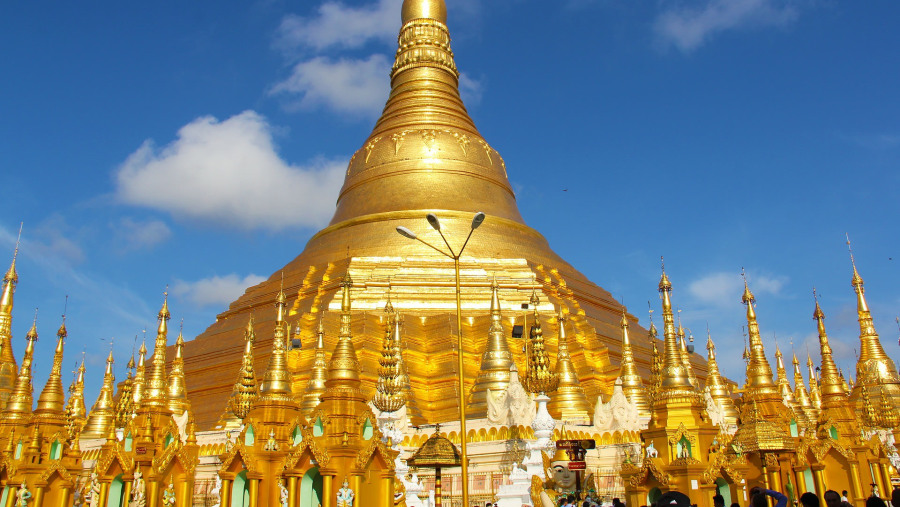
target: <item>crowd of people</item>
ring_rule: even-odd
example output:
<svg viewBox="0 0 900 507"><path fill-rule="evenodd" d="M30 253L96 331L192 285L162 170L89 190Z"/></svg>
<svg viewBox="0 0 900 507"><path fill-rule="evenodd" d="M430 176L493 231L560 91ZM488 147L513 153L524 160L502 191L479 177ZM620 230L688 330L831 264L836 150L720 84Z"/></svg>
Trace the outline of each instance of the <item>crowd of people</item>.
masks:
<svg viewBox="0 0 900 507"><path fill-rule="evenodd" d="M787 496L780 492L759 487L755 487L750 490L748 503L744 506L737 502L732 503L731 507L770 507L769 496L773 499L776 507L789 507L790 500ZM686 494L678 491L669 491L659 497L655 505L641 507L697 507ZM853 507L847 497L847 490L840 493L833 490L829 490L824 493L824 500L827 507ZM877 496L873 495L866 499L866 507L900 507L900 489L894 489L892 493L890 503ZM802 494L794 505L798 507L820 507L820 499L815 493L807 492ZM725 501L723 496L718 494L713 497L714 507L725 507Z"/></svg>

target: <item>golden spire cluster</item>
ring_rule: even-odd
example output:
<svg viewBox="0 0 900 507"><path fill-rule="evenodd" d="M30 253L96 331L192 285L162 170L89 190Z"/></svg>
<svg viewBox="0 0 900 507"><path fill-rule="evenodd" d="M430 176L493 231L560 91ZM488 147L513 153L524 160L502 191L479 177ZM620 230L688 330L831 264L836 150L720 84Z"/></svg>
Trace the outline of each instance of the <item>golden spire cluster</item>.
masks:
<svg viewBox="0 0 900 507"><path fill-rule="evenodd" d="M513 363L512 355L503 329L499 296L499 286L495 278L491 286L490 318L491 322L486 345L482 354L481 367L470 395L467 412L474 414L484 414L487 409L486 394L488 390L496 391L503 391L508 387L510 379L510 368Z"/></svg>
<svg viewBox="0 0 900 507"><path fill-rule="evenodd" d="M406 403L400 368L401 351L400 346L400 321L399 314L394 310L389 295L384 311L386 315L386 323L381 355L379 374L375 395L372 400L375 407L382 412L394 412L401 409Z"/></svg>
<svg viewBox="0 0 900 507"><path fill-rule="evenodd" d="M324 339L325 334L322 320L320 318L317 330L316 337L315 356L311 373L306 390L301 400L301 408L304 414L308 414L317 407L321 399L321 395L326 391L327 369L328 365L326 355Z"/></svg>
<svg viewBox="0 0 900 507"><path fill-rule="evenodd" d="M725 421L729 424L736 424L739 417L729 388L724 379L721 375L718 366L716 356L715 346L708 328L708 338L707 342L708 360L707 365L708 371L705 388L713 399L719 406L722 409Z"/></svg>
<svg viewBox="0 0 900 507"><path fill-rule="evenodd" d="M629 338L628 331L629 326L627 314L623 305L622 312L622 317L620 324L622 331L622 359L619 377L622 381L623 391L630 402L637 407L640 417L649 417L650 413L650 404L648 400L642 378L637 369L635 362L631 343Z"/></svg>
<svg viewBox="0 0 900 507"><path fill-rule="evenodd" d="M556 390L560 382L559 374L550 367L550 359L545 347L545 343L537 310L539 300L535 291L533 290L530 302L533 309L533 315L534 321L530 329L526 345L526 375L521 379L523 387L529 392L537 394L547 394Z"/></svg>
<svg viewBox="0 0 900 507"><path fill-rule="evenodd" d="M238 377L233 389L232 394L228 401L227 408L234 416L241 420L245 418L252 407L253 402L258 395L258 386L254 370L254 362L253 349L255 341L254 319L252 313L248 320L245 332L245 344L242 356L242 362Z"/></svg>
<svg viewBox="0 0 900 507"><path fill-rule="evenodd" d="M551 400L548 404L547 408L551 415L562 420L589 420L591 409L576 371L569 352L569 345L565 327L566 317L561 307L558 314L558 347L556 365L555 369L559 379L557 388L551 396Z"/></svg>
<svg viewBox="0 0 900 507"><path fill-rule="evenodd" d="M258 402L287 402L294 403L293 394L291 388L291 373L287 366L286 347L287 332L286 315L286 301L282 282L282 287L276 297L276 319L274 327L274 336L272 350L267 368L259 389Z"/></svg>

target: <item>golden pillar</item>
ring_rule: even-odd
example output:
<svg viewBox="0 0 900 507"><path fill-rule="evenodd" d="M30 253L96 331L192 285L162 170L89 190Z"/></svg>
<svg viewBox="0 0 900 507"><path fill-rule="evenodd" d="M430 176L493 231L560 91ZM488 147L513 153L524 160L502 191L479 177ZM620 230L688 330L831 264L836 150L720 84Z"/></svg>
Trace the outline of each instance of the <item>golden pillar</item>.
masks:
<svg viewBox="0 0 900 507"><path fill-rule="evenodd" d="M879 468L879 462L868 462L870 474L873 483L874 483L883 497L884 486ZM870 496L867 493L866 497Z"/></svg>
<svg viewBox="0 0 900 507"><path fill-rule="evenodd" d="M354 493L354 498L360 498L360 492L361 482L362 476L355 474L351 476L349 483Z"/></svg>
<svg viewBox="0 0 900 507"><path fill-rule="evenodd" d="M798 469L794 468L793 470L795 479L795 483L797 484L797 497L808 491L805 477L803 469Z"/></svg>
<svg viewBox="0 0 900 507"><path fill-rule="evenodd" d="M33 501L33 507L41 507L43 501L44 493L44 486L37 486L34 493L32 501Z"/></svg>
<svg viewBox="0 0 900 507"><path fill-rule="evenodd" d="M230 507L231 503L232 481L231 479L222 479L222 484L220 490L220 507Z"/></svg>
<svg viewBox="0 0 900 507"><path fill-rule="evenodd" d="M259 487L259 479L253 478L255 479L249 479L249 507L258 507Z"/></svg>
<svg viewBox="0 0 900 507"><path fill-rule="evenodd" d="M147 505L156 507L159 503L159 489L160 483L155 479L153 480L148 480L144 483L147 485L146 493L147 501Z"/></svg>
<svg viewBox="0 0 900 507"><path fill-rule="evenodd" d="M4 507L14 507L14 505L16 494L18 488L14 486L7 486L8 493Z"/></svg>
<svg viewBox="0 0 900 507"><path fill-rule="evenodd" d="M295 507L297 504L297 476L291 476L287 478L288 498L288 507Z"/></svg>
<svg viewBox="0 0 900 507"><path fill-rule="evenodd" d="M323 501L320 507L335 507L336 499L334 495L334 490L333 485L334 475L323 475L323 486L322 490L323 494Z"/></svg>
<svg viewBox="0 0 900 507"><path fill-rule="evenodd" d="M123 497L122 495L124 505L128 505L130 500L131 492L133 485L133 477L129 480L124 482L123 489Z"/></svg>
<svg viewBox="0 0 900 507"><path fill-rule="evenodd" d="M814 483L815 485L815 492L819 499L820 503L820 507L827 507L824 498L824 494L826 490L824 476L824 465L818 465L813 467L812 467Z"/></svg>
<svg viewBox="0 0 900 507"><path fill-rule="evenodd" d="M57 507L69 507L70 503L71 487L66 486L61 488L59 499L59 503Z"/></svg>
<svg viewBox="0 0 900 507"><path fill-rule="evenodd" d="M110 482L102 482L100 490L100 506L106 506L108 503L109 492L110 486Z"/></svg>
<svg viewBox="0 0 900 507"><path fill-rule="evenodd" d="M851 481L852 497L852 501L857 501L865 498L862 491L861 486L861 482L860 478L859 467L856 462L850 462L851 471L850 476Z"/></svg>
<svg viewBox="0 0 900 507"><path fill-rule="evenodd" d="M880 470L882 475L882 479L885 485L885 489L881 490L882 498L891 499L893 487L891 483L890 476L890 465L888 461L884 460L880 464Z"/></svg>
<svg viewBox="0 0 900 507"><path fill-rule="evenodd" d="M441 470L439 467L435 469L435 491L434 489L435 497L435 507L442 507L441 474Z"/></svg>
<svg viewBox="0 0 900 507"><path fill-rule="evenodd" d="M193 504L193 494L192 487L193 481L185 477L185 479L179 483L176 492L176 499L180 499L179 505L184 505L189 506Z"/></svg>
<svg viewBox="0 0 900 507"><path fill-rule="evenodd" d="M393 481L394 477L393 473L385 473L382 477L382 488L383 494L378 507L393 507L394 489L394 483Z"/></svg>

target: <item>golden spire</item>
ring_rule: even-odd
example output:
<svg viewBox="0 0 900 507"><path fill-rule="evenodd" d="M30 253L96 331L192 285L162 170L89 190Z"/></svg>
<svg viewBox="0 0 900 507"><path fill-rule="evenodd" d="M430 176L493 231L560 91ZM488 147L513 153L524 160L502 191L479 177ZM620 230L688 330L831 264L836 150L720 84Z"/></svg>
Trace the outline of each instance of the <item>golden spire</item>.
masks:
<svg viewBox="0 0 900 507"><path fill-rule="evenodd" d="M325 334L322 320L320 319L318 326L315 352L315 356L309 382L301 401L301 409L306 415L313 411L320 402L321 396L326 391L327 369L328 366L324 341Z"/></svg>
<svg viewBox="0 0 900 507"><path fill-rule="evenodd" d="M792 360L794 379L794 397L798 404L807 415L807 419L812 422L816 421L817 414L810 398L800 366L800 362L794 352Z"/></svg>
<svg viewBox="0 0 900 507"><path fill-rule="evenodd" d="M268 365L259 389L259 401L276 401L280 402L289 401L293 404L293 396L291 386L291 373L287 367L286 346L287 326L285 322L286 310L286 298L282 287L276 297L276 319L274 327L274 333L273 346Z"/></svg>
<svg viewBox="0 0 900 507"><path fill-rule="evenodd" d="M190 403L187 398L187 393L184 369L184 356L183 319L181 325L175 344L175 354L171 364L171 369L169 373L168 398L169 409L176 415L181 415L185 411L190 409Z"/></svg>
<svg viewBox="0 0 900 507"><path fill-rule="evenodd" d="M97 400L89 412L88 417L81 434L82 438L91 439L107 438L110 429L114 427L115 410L113 398L114 382L115 380L113 368L114 361L112 347L111 348L106 363L106 369L102 386Z"/></svg>
<svg viewBox="0 0 900 507"><path fill-rule="evenodd" d="M485 417L487 409L486 393L489 389L495 391L505 391L509 385L510 377L510 367L513 363L512 355L503 329L498 291L499 287L495 279L492 283L491 293L490 314L491 321L486 345L482 355L481 368L471 392L466 414L475 417Z"/></svg>
<svg viewBox="0 0 900 507"><path fill-rule="evenodd" d="M680 314L681 310L678 310L678 324L677 333L679 341L679 350L684 369L687 374L692 386L699 391L699 383L694 372L690 359L690 354L688 351L685 339L685 330L681 323Z"/></svg>
<svg viewBox="0 0 900 507"><path fill-rule="evenodd" d="M490 216L523 223L515 204L515 198L500 157L481 136L467 112L459 93L459 76L450 45L450 35L446 25L446 7L443 0L409 0L404 2L397 51L391 74L391 92L381 116L363 147L351 159L332 224L363 216L403 210L420 209L464 210L459 206L464 201ZM433 166L438 157L445 168L448 161L455 171L440 175L441 187L448 192L425 192L433 178ZM381 199L371 198L384 187L387 178L392 189L406 189L399 199ZM375 178L367 171L377 159L379 174ZM383 215L378 221L392 219Z"/></svg>
<svg viewBox="0 0 900 507"><path fill-rule="evenodd" d="M69 440L77 443L77 437L86 421L86 409L84 401L84 377L85 369L83 357L80 365L77 370L77 374L69 388L70 395L65 408L67 433Z"/></svg>
<svg viewBox="0 0 900 507"><path fill-rule="evenodd" d="M558 314L558 348L556 366L556 371L559 377L559 383L548 404L547 409L553 417L562 420L590 420L591 408L579 380L578 375L570 356L565 326L566 317L561 307Z"/></svg>
<svg viewBox="0 0 900 507"><path fill-rule="evenodd" d="M857 373L856 386L865 385L871 390L880 390L882 385L892 385L891 389L894 405L900 408L900 380L895 363L886 355L874 326L873 319L864 295L864 283L862 277L858 273L850 244L849 236L847 236L847 243L853 269L852 284L857 296L857 309L860 332L860 351L857 364ZM851 393L851 398L857 399L858 393Z"/></svg>
<svg viewBox="0 0 900 507"><path fill-rule="evenodd" d="M17 239L13 257L10 267L4 275L2 293L0 293L0 408L5 404L15 385L18 370L12 347L12 336L11 327L13 304L13 298L18 279L16 268L16 262L22 228L20 223L19 235Z"/></svg>
<svg viewBox="0 0 900 507"><path fill-rule="evenodd" d="M328 366L326 385L327 389L342 388L358 389L360 384L359 375L359 365L354 345L352 341L351 324L351 302L350 295L353 282L348 270L341 282L342 294L342 301L340 321L340 328L338 341L332 353Z"/></svg>
<svg viewBox="0 0 900 507"><path fill-rule="evenodd" d="M809 354L808 353L807 364L809 379L809 385L810 399L813 405L814 409L819 410L822 408L822 400L819 385L819 380L816 375L814 364Z"/></svg>
<svg viewBox="0 0 900 507"><path fill-rule="evenodd" d="M62 323L57 333L57 345L54 353L52 369L47 381L38 399L37 406L35 413L43 418L51 419L60 424L64 424L65 412L65 395L61 378L64 344L67 334L64 314Z"/></svg>
<svg viewBox="0 0 900 507"><path fill-rule="evenodd" d="M245 345L242 357L242 364L239 373L239 377L233 388L232 394L227 403L227 409L239 419L243 420L250 411L253 403L258 394L258 385L255 377L253 351L255 340L254 320L252 313L246 325L245 338Z"/></svg>
<svg viewBox="0 0 900 507"><path fill-rule="evenodd" d="M143 341L139 349L138 362L134 379L132 385L132 397L133 401L132 406L133 413L136 413L140 408L143 401L146 383L145 364L145 359L147 351L145 341Z"/></svg>
<svg viewBox="0 0 900 507"><path fill-rule="evenodd" d="M27 343L24 355L15 386L8 400L4 416L4 422L11 421L26 420L30 418L32 411L33 398L32 375L32 368L34 348L34 344L38 338L36 327L37 309L36 309L33 323L26 336Z"/></svg>
<svg viewBox="0 0 900 507"><path fill-rule="evenodd" d="M536 394L546 394L556 390L560 381L559 374L550 369L550 360L545 348L545 344L537 310L539 300L534 289L531 298L531 305L534 310L533 314L534 322L529 331L529 335L526 345L526 362L527 366L525 376L520 379L523 386L527 391Z"/></svg>
<svg viewBox="0 0 900 507"><path fill-rule="evenodd" d="M126 378L122 383L117 396L114 426L117 428L124 428L126 424L130 421L135 413L133 392L134 388L134 383L133 374L135 366L134 356L132 354L126 366Z"/></svg>
<svg viewBox="0 0 900 507"><path fill-rule="evenodd" d="M783 359L783 355L776 342L776 351L775 355L776 359L776 376L778 389L781 396L784 401L789 404L792 408L796 408L796 402L786 371Z"/></svg>
<svg viewBox="0 0 900 507"><path fill-rule="evenodd" d="M619 377L622 381L623 392L631 403L636 406L640 417L650 417L650 408L642 378L637 369L634 359L633 352L628 333L628 329L629 325L625 308L623 305L622 310L622 318L620 322L623 337L622 342L622 359Z"/></svg>
<svg viewBox="0 0 900 507"><path fill-rule="evenodd" d="M759 329L754 307L755 298L749 288L746 277L743 272L745 289L741 300L747 307L747 313L749 344L749 360L747 370L747 389L750 394L757 395L761 394L771 397L777 397L778 392L773 381L772 370L766 357L762 340L759 333Z"/></svg>
<svg viewBox="0 0 900 507"><path fill-rule="evenodd" d="M661 372L660 390L653 405L665 405L668 397L693 391L688 375L685 370L677 338L671 299L672 285L665 272L663 265L661 278L659 284L659 291L662 296L662 303L664 323L664 347L663 366Z"/></svg>
<svg viewBox="0 0 900 507"><path fill-rule="evenodd" d="M405 405L406 401L402 383L401 373L399 369L400 353L400 316L394 313L389 299L385 309L387 320L381 353L379 375L375 394L372 401L374 406L381 412L394 412L401 409Z"/></svg>
<svg viewBox="0 0 900 507"><path fill-rule="evenodd" d="M170 318L167 302L167 290L164 294L164 301L158 316L158 327L149 374L147 377L141 403L143 407L152 407L169 411L168 392L168 381L166 369L167 329L167 323Z"/></svg>
<svg viewBox="0 0 900 507"><path fill-rule="evenodd" d="M708 373L705 388L722 410L727 424L736 424L739 417L729 388L724 379L721 375L717 364L715 346L708 329L708 338L706 347L708 352Z"/></svg>
<svg viewBox="0 0 900 507"><path fill-rule="evenodd" d="M839 372L834 361L824 322L825 316L819 304L815 288L814 290L815 307L813 318L817 321L817 325L821 356L820 383L814 390L815 396L820 397L820 405L827 408L835 408L846 404L848 395L843 386ZM813 381L813 374L811 370L811 384Z"/></svg>
<svg viewBox="0 0 900 507"><path fill-rule="evenodd" d="M659 390L661 383L662 359L657 346L658 337L658 333L657 329L652 321L652 308L650 311L650 325L648 333L648 339L651 344L651 362L651 378L650 395L649 400L652 406L654 398Z"/></svg>

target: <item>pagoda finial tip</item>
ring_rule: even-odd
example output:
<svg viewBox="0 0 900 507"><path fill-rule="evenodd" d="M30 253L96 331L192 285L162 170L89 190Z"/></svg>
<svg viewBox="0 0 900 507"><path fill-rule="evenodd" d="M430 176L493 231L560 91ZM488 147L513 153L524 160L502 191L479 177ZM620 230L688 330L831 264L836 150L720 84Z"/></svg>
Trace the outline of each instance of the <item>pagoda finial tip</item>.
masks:
<svg viewBox="0 0 900 507"><path fill-rule="evenodd" d="M404 25L409 22L416 19L431 19L446 24L447 16L447 8L444 0L404 0L401 11L401 18Z"/></svg>

